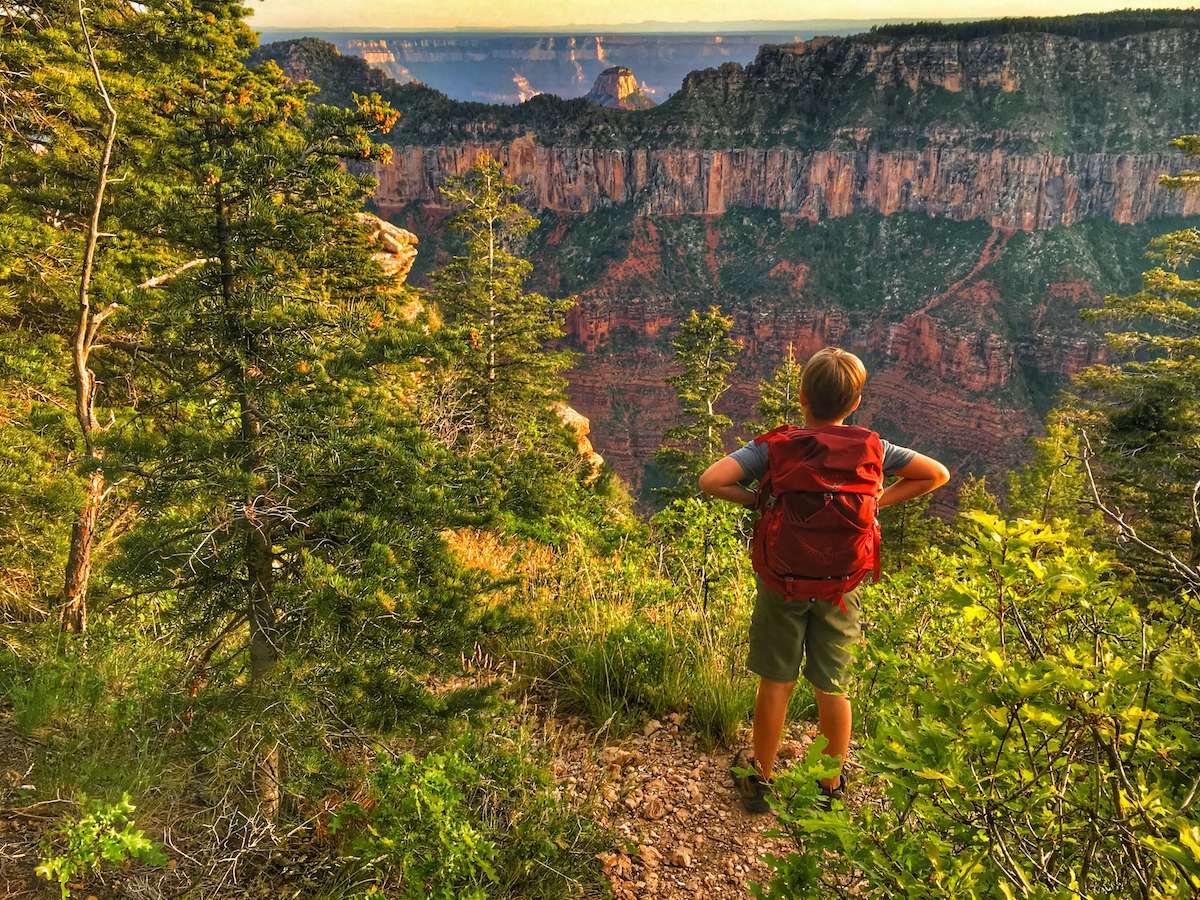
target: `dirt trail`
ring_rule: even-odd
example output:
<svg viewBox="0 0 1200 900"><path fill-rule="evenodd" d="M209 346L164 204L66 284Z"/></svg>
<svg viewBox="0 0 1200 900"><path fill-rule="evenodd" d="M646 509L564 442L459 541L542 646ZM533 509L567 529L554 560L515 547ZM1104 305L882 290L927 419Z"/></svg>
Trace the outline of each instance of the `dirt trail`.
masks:
<svg viewBox="0 0 1200 900"><path fill-rule="evenodd" d="M983 245L980 256L969 272L932 298L919 310L911 314L909 318L927 314L972 281L982 270L997 260L1011 237L1014 233L1014 229L994 228Z"/></svg>
<svg viewBox="0 0 1200 900"><path fill-rule="evenodd" d="M556 780L574 800L597 804L600 824L617 832L616 846L600 856L617 900L637 898L743 898L749 896L749 882L768 880L769 870L762 858L765 853L784 854L793 848L787 839L766 834L776 825L773 815L751 815L742 810L729 775L731 753L726 750L703 751L681 715L673 715L663 722L649 721L641 732L619 740L600 741L577 719L549 719L544 730ZM810 723L796 723L787 736L780 755L784 763L806 751L816 729Z"/></svg>
<svg viewBox="0 0 1200 900"><path fill-rule="evenodd" d="M550 756L550 769L565 801L594 812L599 824L613 833L612 845L598 855L616 900L693 900L742 900L750 895L750 883L770 879L764 854L784 855L794 849L788 838L767 834L776 826L773 815L750 815L743 810L730 780L731 750L703 748L682 714L645 722L637 732L617 739L581 718L556 714L552 697L523 691L509 664L493 665L482 667L467 664L464 675L431 686L440 691L502 683L525 696L519 715L528 724L533 739ZM0 897L50 897L54 889L32 875L40 853L38 837L60 810L32 809L21 814L11 808L0 810ZM117 871L91 881L79 895L104 898L178 895L188 889L192 897L232 896L212 886L212 872L222 868L212 846L196 850L192 863L203 857L209 866L181 865L168 871ZM304 896L305 871L322 857L297 857L282 871L256 856L244 865L250 869L237 884L237 896ZM21 783L31 765L31 746L10 736L0 719L0 746L11 750L0 756L0 798L10 802L8 789ZM806 752L816 732L813 723L799 722L790 725L780 752L781 768ZM852 780L849 800L854 804L858 792ZM328 872L310 873L318 883Z"/></svg>

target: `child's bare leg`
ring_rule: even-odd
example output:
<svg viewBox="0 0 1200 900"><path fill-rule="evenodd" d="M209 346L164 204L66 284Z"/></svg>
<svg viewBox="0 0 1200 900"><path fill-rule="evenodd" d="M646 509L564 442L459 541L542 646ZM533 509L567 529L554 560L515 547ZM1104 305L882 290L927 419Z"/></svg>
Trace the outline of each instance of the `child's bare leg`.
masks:
<svg viewBox="0 0 1200 900"><path fill-rule="evenodd" d="M852 723L852 710L851 703L845 695L828 693L814 688L818 712L820 733L827 739L827 745L823 753L830 756L837 757L839 762L839 772L849 748ZM835 778L821 780L824 786L832 789L838 787L840 780L840 774Z"/></svg>
<svg viewBox="0 0 1200 900"><path fill-rule="evenodd" d="M789 698L795 682L779 682L760 677L753 721L753 746L755 759L764 778L770 778L777 755L785 721Z"/></svg>

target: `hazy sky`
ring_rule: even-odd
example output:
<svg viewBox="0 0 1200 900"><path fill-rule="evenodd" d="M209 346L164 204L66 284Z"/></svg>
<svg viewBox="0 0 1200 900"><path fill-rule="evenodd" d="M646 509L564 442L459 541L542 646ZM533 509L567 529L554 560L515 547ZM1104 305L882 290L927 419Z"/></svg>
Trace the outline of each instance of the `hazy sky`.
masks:
<svg viewBox="0 0 1200 900"><path fill-rule="evenodd" d="M413 28L496 27L555 27L576 24L601 25L629 24L645 21L715 21L767 19L792 21L823 18L858 19L893 18L978 18L999 16L1064 14L1113 10L1138 5L1126 0L1052 0L954 0L905 0L899 3L876 0L813 0L807 4L777 0L667 0L569 0L351 0L251 0L254 27L325 28L374 27L400 30ZM1175 3L1153 3L1157 7L1189 7L1195 2Z"/></svg>

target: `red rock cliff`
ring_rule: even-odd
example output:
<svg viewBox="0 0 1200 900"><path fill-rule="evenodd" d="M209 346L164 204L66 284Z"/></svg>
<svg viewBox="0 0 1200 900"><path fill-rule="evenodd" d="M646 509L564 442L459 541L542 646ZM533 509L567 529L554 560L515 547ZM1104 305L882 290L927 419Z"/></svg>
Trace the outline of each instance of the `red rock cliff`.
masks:
<svg viewBox="0 0 1200 900"><path fill-rule="evenodd" d="M488 142L432 147L400 146L389 164L376 166L377 202L384 212L415 202L440 204L439 187L447 176L464 172L485 152L499 159L507 174L526 188L529 204L538 209L583 213L630 201L649 214L719 215L735 207L757 207L780 211L814 222L863 211L889 214L903 210L959 220L983 220L995 227L1028 230L1072 224L1089 217L1129 224L1163 216L1200 214L1200 194L1170 191L1159 184L1159 175L1183 169L1180 154L1089 154L1080 156L1022 155L996 150L982 151L932 143L921 151L835 150L808 152L788 148L724 150L544 146L528 136L505 143Z"/></svg>

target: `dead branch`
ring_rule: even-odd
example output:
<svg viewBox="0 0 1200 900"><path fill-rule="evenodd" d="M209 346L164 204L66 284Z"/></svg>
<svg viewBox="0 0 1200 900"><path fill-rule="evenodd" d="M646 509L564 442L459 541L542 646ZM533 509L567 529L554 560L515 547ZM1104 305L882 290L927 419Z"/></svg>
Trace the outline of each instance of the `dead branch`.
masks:
<svg viewBox="0 0 1200 900"><path fill-rule="evenodd" d="M1080 433L1085 450L1080 459L1084 468L1092 498L1093 505L1103 513L1116 527L1122 538L1129 541L1154 556L1164 561L1172 571L1193 588L1200 589L1200 570L1182 561L1171 550L1163 550L1140 537L1134 525L1127 521L1124 513L1105 503L1101 498L1098 486L1090 461L1095 456L1086 430L1081 429ZM1200 490L1200 482L1198 482L1192 496L1193 514L1200 516L1197 506L1200 501L1196 498Z"/></svg>

